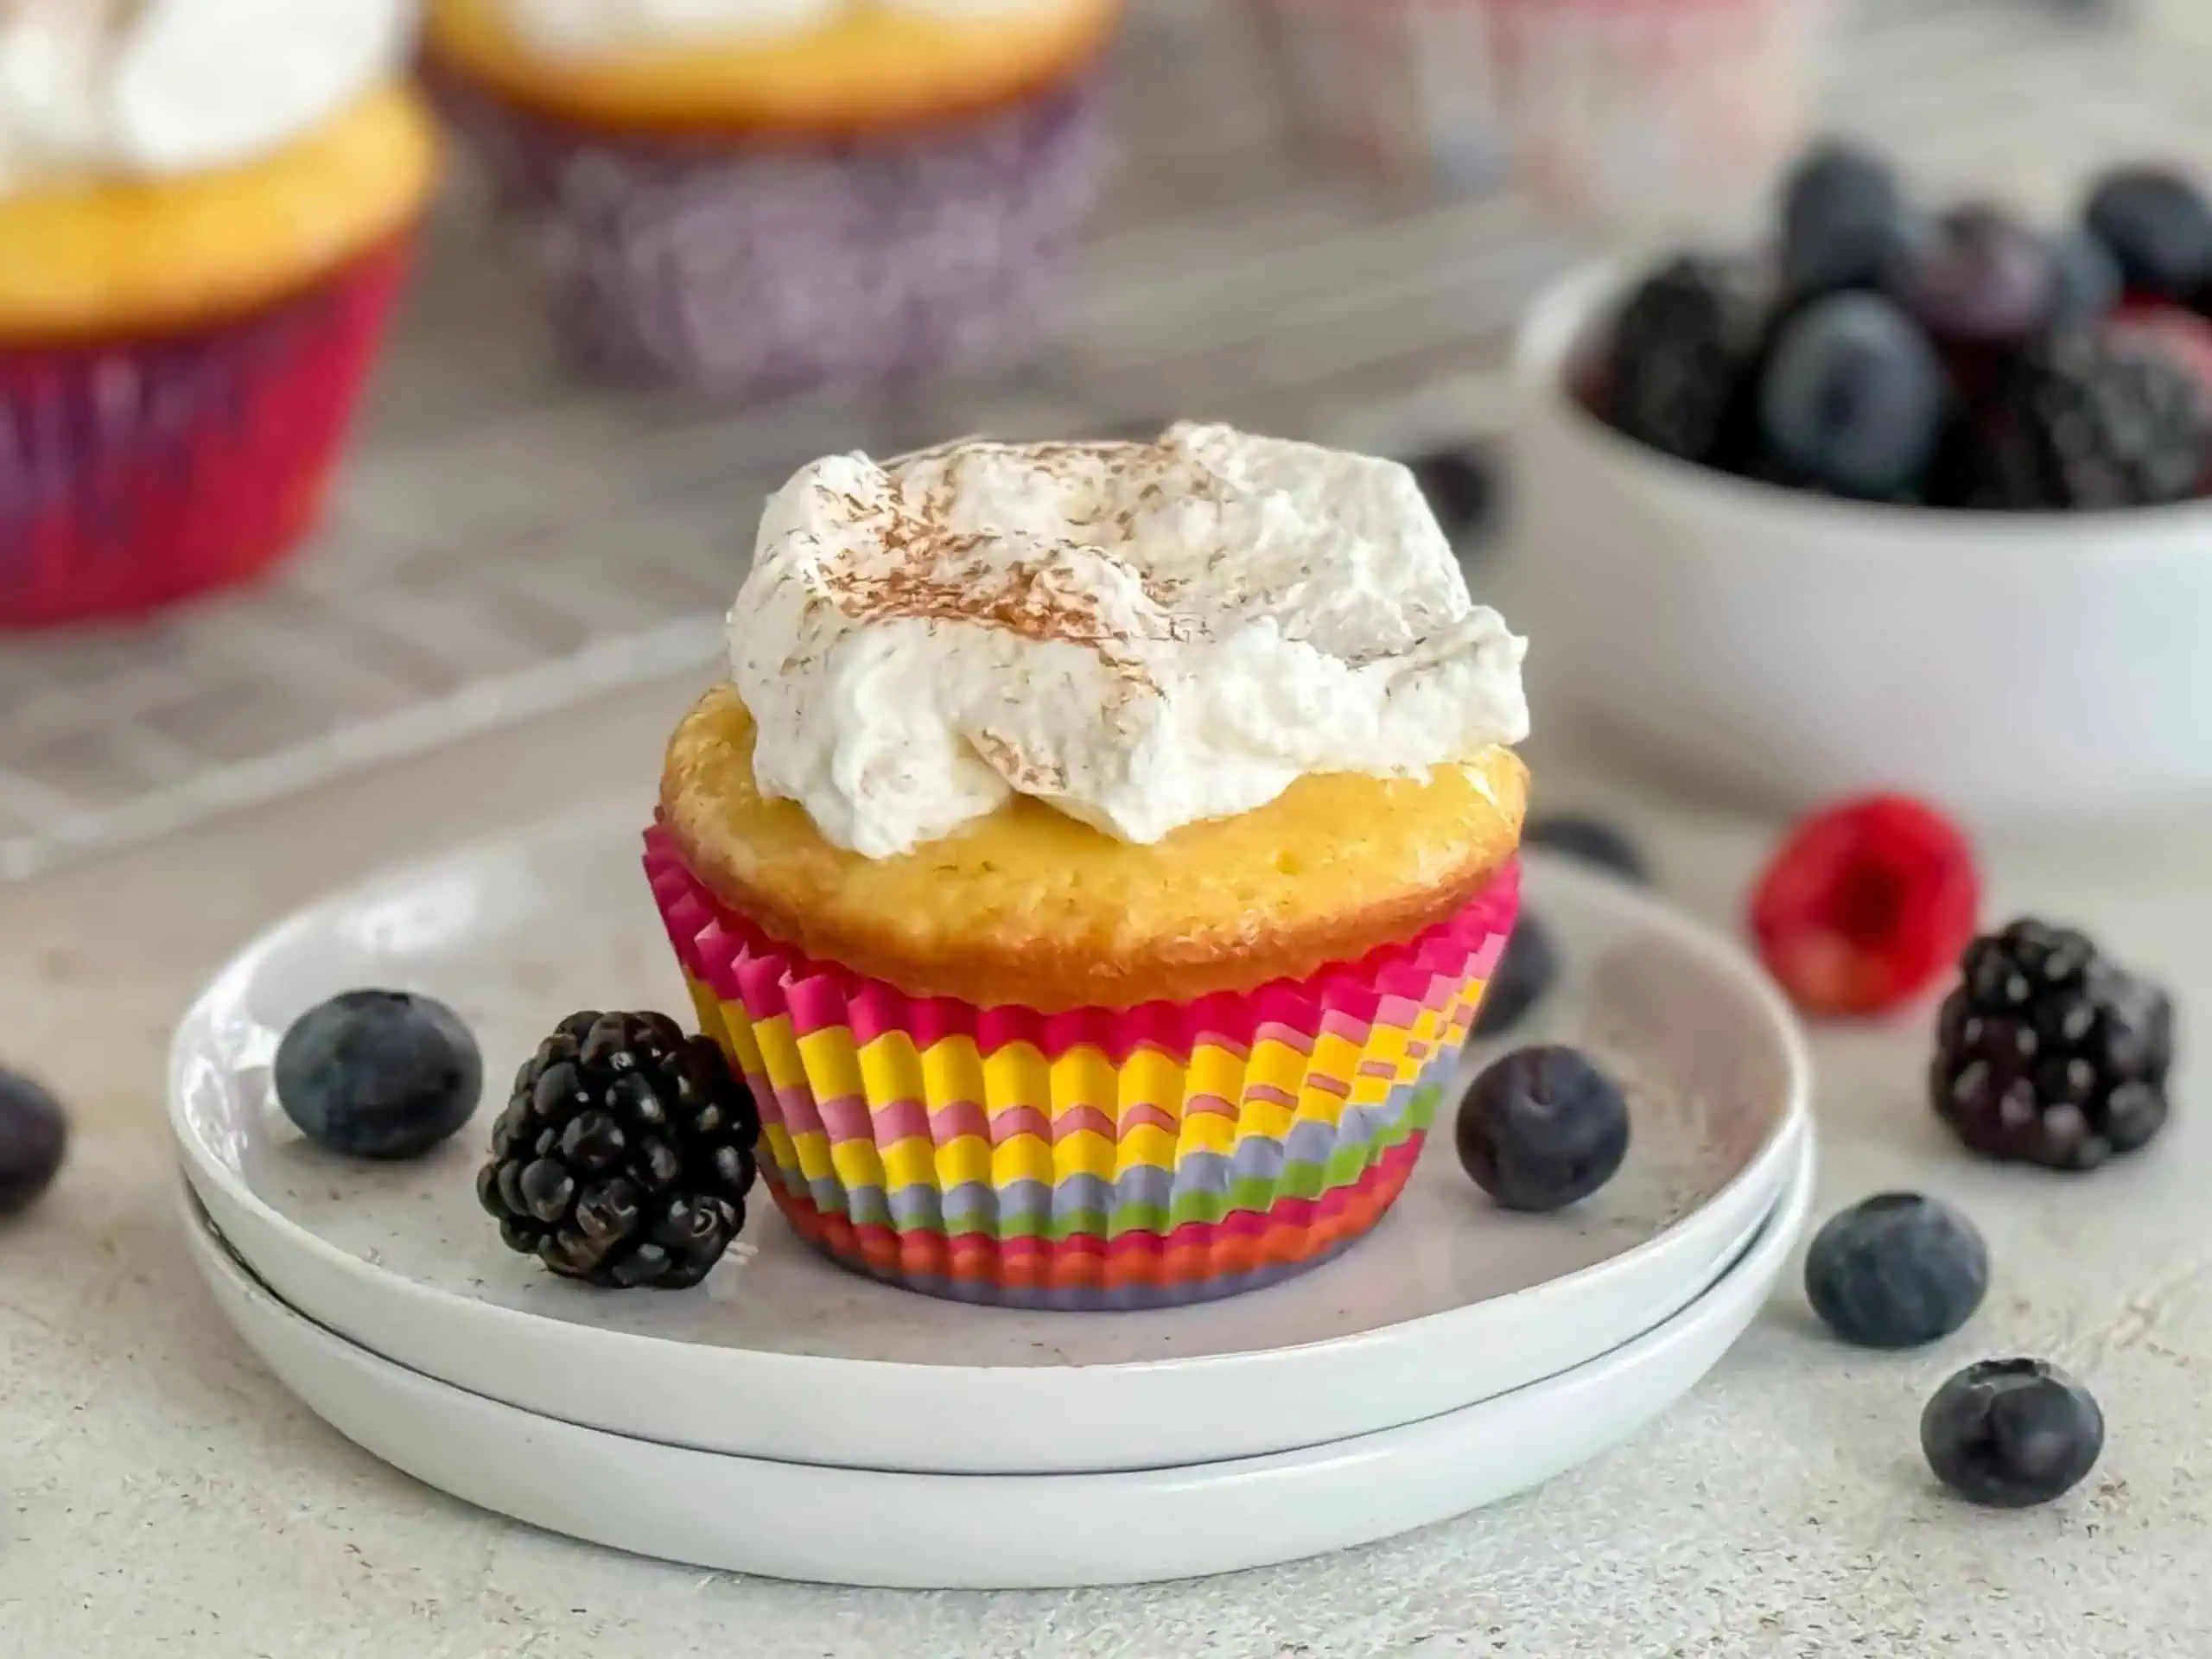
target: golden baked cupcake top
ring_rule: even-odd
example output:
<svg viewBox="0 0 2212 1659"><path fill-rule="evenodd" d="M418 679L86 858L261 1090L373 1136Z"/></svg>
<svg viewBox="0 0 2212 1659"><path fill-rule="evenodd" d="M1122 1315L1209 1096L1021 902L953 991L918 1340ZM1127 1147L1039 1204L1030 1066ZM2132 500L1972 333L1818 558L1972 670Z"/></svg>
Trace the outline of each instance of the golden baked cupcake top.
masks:
<svg viewBox="0 0 2212 1659"><path fill-rule="evenodd" d="M391 233L420 209L435 166L429 118L397 85L412 14L400 0L0 0L0 340L39 341L149 331L219 318L301 287Z"/></svg>
<svg viewBox="0 0 2212 1659"><path fill-rule="evenodd" d="M1468 903L1514 854L1525 803L1526 775L1507 747L1527 734L1520 639L1469 596L1457 562L1409 474L1395 464L1208 427L1179 426L1154 444L957 444L882 466L851 454L806 467L770 502L730 626L732 683L706 696L675 735L663 781L663 814L694 874L775 937L916 993L1051 1008L1246 989L1408 938Z"/></svg>
<svg viewBox="0 0 2212 1659"><path fill-rule="evenodd" d="M427 37L434 62L524 105L554 117L625 130L840 132L903 126L1001 105L1068 77L1099 54L1120 16L1122 0L431 0Z"/></svg>

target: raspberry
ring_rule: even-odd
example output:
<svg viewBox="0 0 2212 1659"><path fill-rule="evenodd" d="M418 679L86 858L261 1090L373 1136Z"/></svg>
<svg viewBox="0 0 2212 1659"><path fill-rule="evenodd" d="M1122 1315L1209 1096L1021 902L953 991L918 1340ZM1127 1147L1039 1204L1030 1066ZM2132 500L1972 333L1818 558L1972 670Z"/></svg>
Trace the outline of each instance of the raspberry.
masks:
<svg viewBox="0 0 2212 1659"><path fill-rule="evenodd" d="M1974 934L1980 891L1972 849L1958 829L1928 806L1904 797L1874 795L1825 810L1797 825L1764 874L1752 897L1751 923L1762 959L1798 1007L1812 1014L1840 1017L1866 1016L1891 1010L1910 1001L1955 962Z"/></svg>

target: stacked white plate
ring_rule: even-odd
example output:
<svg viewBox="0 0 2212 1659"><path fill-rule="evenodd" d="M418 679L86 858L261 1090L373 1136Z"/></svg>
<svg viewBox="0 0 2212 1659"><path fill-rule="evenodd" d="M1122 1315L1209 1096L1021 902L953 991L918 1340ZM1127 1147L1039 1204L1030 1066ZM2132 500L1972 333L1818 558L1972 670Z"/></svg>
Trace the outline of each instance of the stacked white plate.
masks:
<svg viewBox="0 0 2212 1659"><path fill-rule="evenodd" d="M761 1196L742 1244L691 1293L602 1293L559 1281L504 1248L473 1195L480 1125L413 1165L358 1165L305 1143L270 1097L268 1065L289 1020L335 991L377 984L439 995L471 1020L495 1078L574 1007L684 1006L637 862L635 825L594 820L533 833L397 873L307 910L248 949L209 987L179 1030L170 1083L192 1249L226 1313L283 1381L345 1435L438 1488L538 1525L652 1556L798 1579L931 1587L1065 1586L1188 1576L1274 1562L1389 1535L1523 1491L1627 1437L1696 1382L1757 1314L1789 1253L1811 1197L1810 1079L1796 1028L1764 978L1736 950L1605 879L1532 857L1527 899L1561 944L1567 971L1526 1033L1590 1047L1629 1087L1635 1141L1623 1173L1586 1205L1550 1217L1505 1215L1471 1187L1440 1129L1393 1214L1346 1257L1289 1283L1207 1306L1124 1315L1020 1313L936 1301L849 1276L800 1247Z"/></svg>

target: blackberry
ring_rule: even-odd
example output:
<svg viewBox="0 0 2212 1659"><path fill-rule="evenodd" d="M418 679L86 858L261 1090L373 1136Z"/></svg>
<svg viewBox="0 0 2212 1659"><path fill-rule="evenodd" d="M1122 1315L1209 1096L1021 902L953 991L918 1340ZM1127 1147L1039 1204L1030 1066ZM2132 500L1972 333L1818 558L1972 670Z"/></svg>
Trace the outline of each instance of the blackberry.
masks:
<svg viewBox="0 0 2212 1659"><path fill-rule="evenodd" d="M1650 276L1630 295L1615 325L1605 372L1605 415L1610 424L1627 436L1682 460L1705 463L1719 449L1742 406L1761 334L1761 306L1736 272L1719 262L1684 256Z"/></svg>
<svg viewBox="0 0 2212 1659"><path fill-rule="evenodd" d="M745 1198L754 1180L760 1119L755 1103L714 1043L688 1037L661 1014L583 1012L563 1020L518 1073L511 1102L494 1125L492 1158L479 1174L477 1193L512 1249L537 1255L554 1273L604 1287L685 1288L702 1280L743 1227Z"/></svg>
<svg viewBox="0 0 2212 1659"><path fill-rule="evenodd" d="M2119 331L2062 330L2024 352L1976 417L1973 471L1961 490L1967 505L2017 510L2095 509L2170 504L2198 495L2212 469L2212 402L2190 371L2155 343Z"/></svg>
<svg viewBox="0 0 2212 1659"><path fill-rule="evenodd" d="M2174 1052L2172 1006L2166 994L2113 966L2079 932L2024 919L1973 943L1963 957L1961 982L1942 1006L1930 1083L1933 1107L1969 1147L1989 1156L2074 1172L2094 1168L2113 1154L2139 1149L2157 1135L2168 1116L2167 1082Z"/></svg>

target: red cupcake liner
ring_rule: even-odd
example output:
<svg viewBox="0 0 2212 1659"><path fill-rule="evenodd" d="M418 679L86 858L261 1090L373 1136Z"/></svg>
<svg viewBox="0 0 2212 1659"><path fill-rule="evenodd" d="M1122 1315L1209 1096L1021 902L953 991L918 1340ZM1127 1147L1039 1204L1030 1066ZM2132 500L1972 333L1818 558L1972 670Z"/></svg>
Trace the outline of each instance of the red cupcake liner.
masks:
<svg viewBox="0 0 2212 1659"><path fill-rule="evenodd" d="M313 524L408 265L411 236L392 239L304 292L213 327L154 338L31 346L0 345L0 628L24 628L137 614L261 574L296 548Z"/></svg>
<svg viewBox="0 0 2212 1659"><path fill-rule="evenodd" d="M758 396L896 383L977 356L1002 353L1039 333L1096 194L1106 147L1098 83L1093 75L1001 110L896 134L824 139L643 136L602 131L522 108L448 72L434 72L433 92L488 176L495 207L538 275L563 342L586 364L618 377Z"/></svg>

